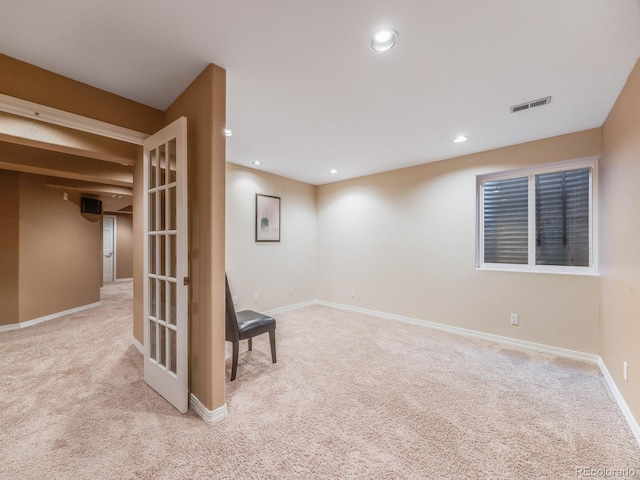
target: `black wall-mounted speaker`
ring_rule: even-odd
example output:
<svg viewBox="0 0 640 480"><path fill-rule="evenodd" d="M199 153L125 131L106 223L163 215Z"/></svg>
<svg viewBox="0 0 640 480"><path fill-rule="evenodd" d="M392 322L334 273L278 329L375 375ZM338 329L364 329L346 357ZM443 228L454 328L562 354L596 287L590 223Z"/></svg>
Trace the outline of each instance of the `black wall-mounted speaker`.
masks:
<svg viewBox="0 0 640 480"><path fill-rule="evenodd" d="M81 197L81 212L84 213L95 214L102 215L102 201L97 199Z"/></svg>

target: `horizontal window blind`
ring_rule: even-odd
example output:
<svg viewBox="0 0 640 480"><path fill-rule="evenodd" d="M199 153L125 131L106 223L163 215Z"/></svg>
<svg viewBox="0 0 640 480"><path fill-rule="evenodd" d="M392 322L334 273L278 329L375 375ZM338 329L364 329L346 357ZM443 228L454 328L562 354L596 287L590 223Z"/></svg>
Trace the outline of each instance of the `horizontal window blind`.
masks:
<svg viewBox="0 0 640 480"><path fill-rule="evenodd" d="M589 266L589 195L591 172L591 167L573 170L541 174L535 176L536 200L536 265Z"/></svg>
<svg viewBox="0 0 640 480"><path fill-rule="evenodd" d="M521 177L502 180L484 182L483 186L484 212L484 263L528 264L528 177Z"/></svg>

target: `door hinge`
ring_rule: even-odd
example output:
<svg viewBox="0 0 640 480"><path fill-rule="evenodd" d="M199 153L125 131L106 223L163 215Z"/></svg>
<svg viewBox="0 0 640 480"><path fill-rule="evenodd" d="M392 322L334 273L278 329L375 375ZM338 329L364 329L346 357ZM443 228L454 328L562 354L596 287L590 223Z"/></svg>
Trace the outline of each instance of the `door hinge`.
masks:
<svg viewBox="0 0 640 480"><path fill-rule="evenodd" d="M185 286L191 285L190 284L190 278L188 277L184 277L183 282Z"/></svg>

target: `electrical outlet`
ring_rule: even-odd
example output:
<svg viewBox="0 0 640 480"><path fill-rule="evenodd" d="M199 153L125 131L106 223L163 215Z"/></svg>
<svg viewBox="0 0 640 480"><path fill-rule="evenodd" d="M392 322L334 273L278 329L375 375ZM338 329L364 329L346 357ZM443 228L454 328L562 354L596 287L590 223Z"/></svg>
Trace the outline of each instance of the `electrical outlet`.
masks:
<svg viewBox="0 0 640 480"><path fill-rule="evenodd" d="M518 326L519 324L519 315L517 314L511 314L511 325Z"/></svg>
<svg viewBox="0 0 640 480"><path fill-rule="evenodd" d="M254 303L258 303L259 299L259 294L255 293L257 294L254 294Z"/></svg>
<svg viewBox="0 0 640 480"><path fill-rule="evenodd" d="M350 294L351 297L355 297L356 295L356 291L355 289L351 289Z"/></svg>
<svg viewBox="0 0 640 480"><path fill-rule="evenodd" d="M238 304L238 296L233 296L233 303L236 307Z"/></svg>
<svg viewBox="0 0 640 480"><path fill-rule="evenodd" d="M293 286L290 286L289 289L289 295L292 295L293 293Z"/></svg>
<svg viewBox="0 0 640 480"><path fill-rule="evenodd" d="M628 366L627 362L623 362L623 378L626 383L628 380Z"/></svg>

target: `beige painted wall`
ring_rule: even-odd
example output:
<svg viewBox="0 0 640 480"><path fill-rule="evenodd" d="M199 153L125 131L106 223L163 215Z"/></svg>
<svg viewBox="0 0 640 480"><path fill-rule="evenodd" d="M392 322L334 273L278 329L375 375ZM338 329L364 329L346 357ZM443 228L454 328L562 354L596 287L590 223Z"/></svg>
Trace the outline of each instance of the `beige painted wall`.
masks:
<svg viewBox="0 0 640 480"><path fill-rule="evenodd" d="M238 297L238 309L266 310L316 299L316 227L315 186L228 163L226 169L227 206L226 217L226 268L233 295ZM255 243L255 197L256 193L281 197L281 241L277 243ZM259 303L252 302L254 293L259 294ZM293 287L293 294L289 294L289 287Z"/></svg>
<svg viewBox="0 0 640 480"><path fill-rule="evenodd" d="M600 154L601 129L586 131L390 172L318 187L318 262L320 299L554 346L594 354L598 354L600 285L598 277L483 271L475 269L476 215L476 175ZM520 327L510 326L510 313L520 313ZM351 288L356 290L356 297L350 297Z"/></svg>
<svg viewBox="0 0 640 480"><path fill-rule="evenodd" d="M144 346L144 327L143 320L144 314L143 291L144 287L143 254L143 220L142 216L143 208L143 148L139 146L138 157L139 159L134 168L133 181L134 179L133 192L133 275L134 280L133 289L133 312L134 316L133 323L133 337Z"/></svg>
<svg viewBox="0 0 640 480"><path fill-rule="evenodd" d="M116 258L116 279L128 279L133 278L133 216L130 214L116 214Z"/></svg>
<svg viewBox="0 0 640 480"><path fill-rule="evenodd" d="M601 356L636 420L640 421L640 210L640 60L629 77L625 86L602 128L603 153L600 165L600 194L601 220L600 224L601 288ZM626 360L629 366L627 383L623 378L623 364Z"/></svg>
<svg viewBox="0 0 640 480"><path fill-rule="evenodd" d="M19 261L18 257L19 243L19 173L0 170L0 306L0 325L10 325L19 322L18 295Z"/></svg>
<svg viewBox="0 0 640 480"><path fill-rule="evenodd" d="M61 193L46 186L46 177L21 173L19 177L20 224L19 267L19 320L22 322L100 301L100 286L102 278L102 237L99 215L89 219L82 215L78 204L63 200Z"/></svg>

